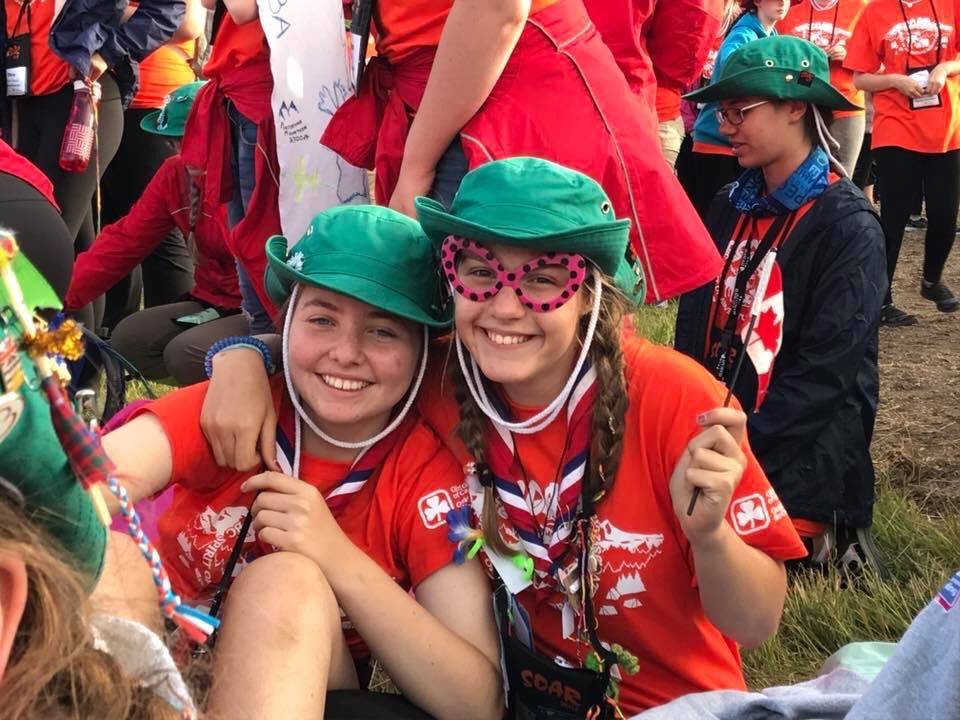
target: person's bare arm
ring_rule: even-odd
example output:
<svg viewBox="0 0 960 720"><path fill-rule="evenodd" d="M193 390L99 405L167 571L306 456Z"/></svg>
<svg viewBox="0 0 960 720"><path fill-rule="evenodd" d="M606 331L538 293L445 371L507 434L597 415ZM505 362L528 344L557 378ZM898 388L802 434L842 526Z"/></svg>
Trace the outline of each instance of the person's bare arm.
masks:
<svg viewBox="0 0 960 720"><path fill-rule="evenodd" d="M172 38L170 42L180 42L196 39L204 32L207 14L207 10L201 0L186 0L186 9L183 20Z"/></svg>
<svg viewBox="0 0 960 720"><path fill-rule="evenodd" d="M170 443L159 420L151 414L147 413L136 418L102 437L101 442L106 453L115 466L132 503L151 496L164 489L170 483L173 465L173 457ZM112 493L104 493L109 512L113 515L119 511L119 504Z"/></svg>
<svg viewBox="0 0 960 720"><path fill-rule="evenodd" d="M421 104L414 119L407 139L398 183L390 202L390 207L415 217L413 202L414 196L427 194L433 182L436 166L443 153L461 129L479 109L497 82L520 36L530 10L530 0L455 0L446 21Z"/></svg>

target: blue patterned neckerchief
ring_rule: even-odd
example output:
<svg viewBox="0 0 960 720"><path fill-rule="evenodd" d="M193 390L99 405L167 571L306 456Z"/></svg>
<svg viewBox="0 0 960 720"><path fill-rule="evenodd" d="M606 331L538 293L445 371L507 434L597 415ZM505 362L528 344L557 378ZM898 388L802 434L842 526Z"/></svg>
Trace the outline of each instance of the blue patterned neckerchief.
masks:
<svg viewBox="0 0 960 720"><path fill-rule="evenodd" d="M765 187L762 171L757 168L748 170L741 175L730 191L730 201L739 212L756 217L767 217L781 215L794 211L806 203L822 194L829 184L829 158L822 148L816 146L805 160L790 176L785 183L769 194L763 195Z"/></svg>

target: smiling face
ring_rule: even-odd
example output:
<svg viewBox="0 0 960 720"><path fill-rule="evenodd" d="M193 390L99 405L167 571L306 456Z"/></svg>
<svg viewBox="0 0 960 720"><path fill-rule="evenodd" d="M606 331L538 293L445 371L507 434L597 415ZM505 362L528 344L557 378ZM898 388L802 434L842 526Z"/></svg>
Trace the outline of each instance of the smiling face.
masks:
<svg viewBox="0 0 960 720"><path fill-rule="evenodd" d="M475 301L461 294L455 295L455 321L457 333L484 375L493 382L500 384L513 401L526 406L536 407L548 404L560 391L568 379L580 348L577 338L580 318L588 309L588 294L580 287L560 308L544 312L535 312L523 304L515 291L505 288L488 299ZM549 265L529 274L526 280L532 294L537 286L544 295L556 295L563 291L569 277L567 267ZM488 243L487 247L506 270L522 269L523 265L541 256L541 252L503 245ZM466 253L459 253L457 264L459 277L469 279L474 274L484 275L490 272L488 264Z"/></svg>
<svg viewBox="0 0 960 720"><path fill-rule="evenodd" d="M362 440L374 435L387 425L394 407L406 394L419 367L423 330L421 326L339 293L301 284L291 323L287 358L294 386L304 401L307 411L322 430L342 440Z"/></svg>

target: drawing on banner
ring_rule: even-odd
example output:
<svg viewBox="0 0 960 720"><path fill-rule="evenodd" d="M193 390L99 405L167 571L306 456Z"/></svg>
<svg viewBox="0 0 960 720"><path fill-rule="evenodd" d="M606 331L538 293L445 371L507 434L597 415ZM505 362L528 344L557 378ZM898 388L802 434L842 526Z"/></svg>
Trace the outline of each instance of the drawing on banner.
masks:
<svg viewBox="0 0 960 720"><path fill-rule="evenodd" d="M289 237L301 237L315 213L341 204L370 202L366 170L352 166L318 142L335 111L353 92L346 42L342 3L319 3L308 0L257 0L270 50L270 61L274 84L272 102L277 140L277 152L280 168L280 186L279 201L282 232Z"/></svg>

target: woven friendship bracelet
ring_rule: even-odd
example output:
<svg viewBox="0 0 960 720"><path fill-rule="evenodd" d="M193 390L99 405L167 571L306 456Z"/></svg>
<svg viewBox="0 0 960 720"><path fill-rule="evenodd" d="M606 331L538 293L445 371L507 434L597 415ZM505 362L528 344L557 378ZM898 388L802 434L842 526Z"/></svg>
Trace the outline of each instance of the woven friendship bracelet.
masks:
<svg viewBox="0 0 960 720"><path fill-rule="evenodd" d="M231 336L217 341L211 345L205 356L204 367L205 373L208 378L212 378L213 370L212 365L214 357L219 353L228 349L244 347L255 350L261 354L268 374L273 374L276 369L269 346L257 337L251 336Z"/></svg>

